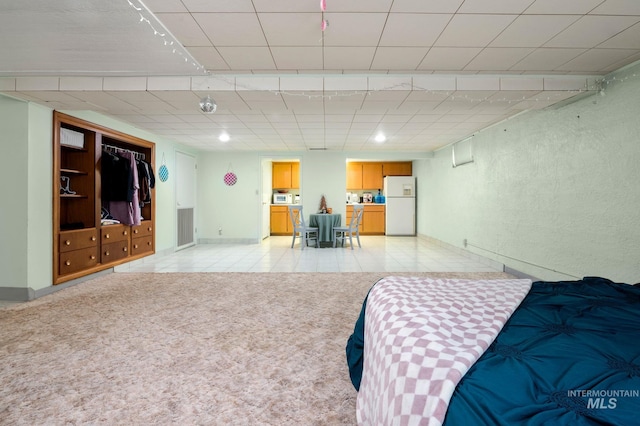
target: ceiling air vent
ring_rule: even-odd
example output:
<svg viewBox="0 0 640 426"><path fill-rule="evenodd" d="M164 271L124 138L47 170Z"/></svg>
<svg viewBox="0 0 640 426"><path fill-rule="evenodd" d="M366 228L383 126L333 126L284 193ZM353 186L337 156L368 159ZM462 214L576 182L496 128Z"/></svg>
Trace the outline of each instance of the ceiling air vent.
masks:
<svg viewBox="0 0 640 426"><path fill-rule="evenodd" d="M310 147L309 150L312 151L324 151L328 149L324 147L323 147Z"/></svg>

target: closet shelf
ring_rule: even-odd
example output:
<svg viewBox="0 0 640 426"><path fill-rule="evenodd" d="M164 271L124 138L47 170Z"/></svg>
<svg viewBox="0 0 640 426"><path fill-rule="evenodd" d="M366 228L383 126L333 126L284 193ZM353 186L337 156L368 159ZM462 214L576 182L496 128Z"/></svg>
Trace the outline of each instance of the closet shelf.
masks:
<svg viewBox="0 0 640 426"><path fill-rule="evenodd" d="M60 198L74 198L81 199L88 198L88 196L87 195L75 194L60 194Z"/></svg>
<svg viewBox="0 0 640 426"><path fill-rule="evenodd" d="M70 169L62 168L60 170L61 173L70 174L86 175L89 174L85 171L78 170L74 169Z"/></svg>

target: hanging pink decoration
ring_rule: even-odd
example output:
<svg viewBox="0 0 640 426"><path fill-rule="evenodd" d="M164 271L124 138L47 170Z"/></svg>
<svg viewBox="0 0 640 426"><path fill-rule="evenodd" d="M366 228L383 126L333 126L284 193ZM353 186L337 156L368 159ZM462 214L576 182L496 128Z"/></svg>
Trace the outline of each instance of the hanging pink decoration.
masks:
<svg viewBox="0 0 640 426"><path fill-rule="evenodd" d="M321 30L324 32L328 25L328 21L323 19L321 23Z"/></svg>
<svg viewBox="0 0 640 426"><path fill-rule="evenodd" d="M326 9L326 0L320 0L320 6L322 12L323 10L323 13Z"/></svg>

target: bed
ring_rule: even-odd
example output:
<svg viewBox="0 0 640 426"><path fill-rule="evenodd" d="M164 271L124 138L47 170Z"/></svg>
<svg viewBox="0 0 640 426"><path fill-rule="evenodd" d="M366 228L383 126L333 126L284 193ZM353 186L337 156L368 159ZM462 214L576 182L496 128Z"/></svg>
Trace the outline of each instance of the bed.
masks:
<svg viewBox="0 0 640 426"><path fill-rule="evenodd" d="M619 283L596 277L588 277L578 281L534 282L527 280L486 280L432 279L421 277L386 277L373 285L364 301L361 312L346 347L350 379L358 391L356 415L359 425L596 425L623 425L640 424L637 416L640 411L640 287Z"/></svg>

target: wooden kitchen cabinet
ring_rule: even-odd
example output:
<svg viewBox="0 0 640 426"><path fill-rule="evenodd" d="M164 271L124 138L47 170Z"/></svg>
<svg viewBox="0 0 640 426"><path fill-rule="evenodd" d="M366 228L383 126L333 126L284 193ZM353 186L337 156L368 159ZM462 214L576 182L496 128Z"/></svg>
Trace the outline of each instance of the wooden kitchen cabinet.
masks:
<svg viewBox="0 0 640 426"><path fill-rule="evenodd" d="M384 162L383 165L383 171L382 169L383 176L412 176L412 162Z"/></svg>
<svg viewBox="0 0 640 426"><path fill-rule="evenodd" d="M291 188L300 188L300 163L298 162L295 162L291 163Z"/></svg>
<svg viewBox="0 0 640 426"><path fill-rule="evenodd" d="M382 189L383 187L382 163L362 163L362 189Z"/></svg>
<svg viewBox="0 0 640 426"><path fill-rule="evenodd" d="M346 190L374 190L383 188L383 180L384 176L412 176L412 162L348 162L346 168L347 183Z"/></svg>
<svg viewBox="0 0 640 426"><path fill-rule="evenodd" d="M292 225L290 220L287 206L271 206L270 211L270 231L271 235L292 235Z"/></svg>
<svg viewBox="0 0 640 426"><path fill-rule="evenodd" d="M365 189L369 190L376 189L381 189L383 186L382 167L382 163L376 162L349 162L347 165L347 181L346 190L358 190Z"/></svg>
<svg viewBox="0 0 640 426"><path fill-rule="evenodd" d="M346 185L346 189L349 190L362 189L362 163L356 162L348 162L346 166L346 178L347 182Z"/></svg>
<svg viewBox="0 0 640 426"><path fill-rule="evenodd" d="M385 205L373 205L365 204L360 229L360 235L385 235ZM346 210L346 223L350 222L353 211L353 205L347 205Z"/></svg>
<svg viewBox="0 0 640 426"><path fill-rule="evenodd" d="M272 188L277 189L296 189L300 187L300 168L298 162L272 162Z"/></svg>

